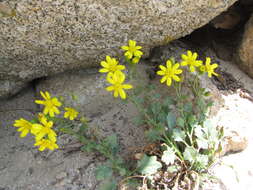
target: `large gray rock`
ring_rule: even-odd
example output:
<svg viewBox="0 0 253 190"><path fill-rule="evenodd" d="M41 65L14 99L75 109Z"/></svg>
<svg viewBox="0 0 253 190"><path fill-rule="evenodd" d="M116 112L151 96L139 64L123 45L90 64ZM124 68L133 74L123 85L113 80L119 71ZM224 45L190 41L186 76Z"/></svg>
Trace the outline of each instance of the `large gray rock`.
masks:
<svg viewBox="0 0 253 190"><path fill-rule="evenodd" d="M253 37L253 14L246 25L241 43L238 49L237 60L238 63L241 69L246 72L249 76L253 78L253 43L252 45Z"/></svg>
<svg viewBox="0 0 253 190"><path fill-rule="evenodd" d="M202 26L233 4L237 0L133 0L77 0L73 1L57 0L46 0L42 1L26 0L10 0L0 4L0 58L2 58L0 64L0 80L4 80L4 85L0 86L0 96L4 96L21 84L36 78L45 76L75 68L95 66L108 54L119 55L119 47L126 43L130 39L136 40L142 45L147 56L150 48L157 46L186 35L192 32L193 30ZM8 82L17 84L9 88L5 87Z"/></svg>

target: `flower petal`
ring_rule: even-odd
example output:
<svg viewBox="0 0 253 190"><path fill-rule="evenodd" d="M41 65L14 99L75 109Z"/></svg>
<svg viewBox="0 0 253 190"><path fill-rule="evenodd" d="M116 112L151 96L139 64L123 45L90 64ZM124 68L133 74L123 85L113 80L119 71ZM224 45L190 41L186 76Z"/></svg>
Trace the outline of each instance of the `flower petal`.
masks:
<svg viewBox="0 0 253 190"><path fill-rule="evenodd" d="M117 98L119 94L118 90L115 90L114 93L114 97Z"/></svg>
<svg viewBox="0 0 253 190"><path fill-rule="evenodd" d="M162 83L163 83L167 80L167 76L166 76L162 77L163 78L159 81Z"/></svg>
<svg viewBox="0 0 253 190"><path fill-rule="evenodd" d="M45 104L45 101L39 100L35 100L35 103L38 104Z"/></svg>
<svg viewBox="0 0 253 190"><path fill-rule="evenodd" d="M124 90L122 89L120 89L119 92L120 96L122 99L126 99L126 94Z"/></svg>
<svg viewBox="0 0 253 190"><path fill-rule="evenodd" d="M104 61L100 61L102 62L100 63L102 67L107 68L109 67L108 63Z"/></svg>
<svg viewBox="0 0 253 190"><path fill-rule="evenodd" d="M40 92L41 96L46 100L47 99L45 94L41 91Z"/></svg>
<svg viewBox="0 0 253 190"><path fill-rule="evenodd" d="M171 78L167 78L167 83L166 81L167 86L171 86L172 81Z"/></svg>
<svg viewBox="0 0 253 190"><path fill-rule="evenodd" d="M188 67L190 68L190 72L195 72L195 67L193 66Z"/></svg>
<svg viewBox="0 0 253 190"><path fill-rule="evenodd" d="M189 49L187 52L188 57L192 57L192 53Z"/></svg>
<svg viewBox="0 0 253 190"><path fill-rule="evenodd" d="M159 66L162 71L166 71L167 70L165 66L161 65L159 65Z"/></svg>
<svg viewBox="0 0 253 190"><path fill-rule="evenodd" d="M129 49L129 47L127 46L122 46L121 49L124 50L128 51Z"/></svg>
<svg viewBox="0 0 253 190"><path fill-rule="evenodd" d="M98 71L101 73L105 73L110 71L106 68L103 68Z"/></svg>
<svg viewBox="0 0 253 190"><path fill-rule="evenodd" d="M52 98L51 97L48 91L46 91L45 94L47 98L48 99Z"/></svg>
<svg viewBox="0 0 253 190"><path fill-rule="evenodd" d="M216 64L212 64L211 67L213 69L217 68L218 66L218 64L214 63Z"/></svg>
<svg viewBox="0 0 253 190"><path fill-rule="evenodd" d="M136 46L136 41L132 40L129 40L129 47L133 47Z"/></svg>
<svg viewBox="0 0 253 190"><path fill-rule="evenodd" d="M174 74L181 74L183 71L184 70L178 69L174 71Z"/></svg>
<svg viewBox="0 0 253 190"><path fill-rule="evenodd" d="M129 84L123 84L122 87L124 89L129 89L133 88L133 86Z"/></svg>
<svg viewBox="0 0 253 190"><path fill-rule="evenodd" d="M157 75L162 75L160 76L165 75L165 71L159 70L158 72L157 70Z"/></svg>
<svg viewBox="0 0 253 190"><path fill-rule="evenodd" d="M167 68L171 68L172 67L172 63L171 60L167 60L166 64Z"/></svg>
<svg viewBox="0 0 253 190"><path fill-rule="evenodd" d="M206 57L206 65L210 65L211 61L211 58L210 57Z"/></svg>
<svg viewBox="0 0 253 190"><path fill-rule="evenodd" d="M192 56L193 59L196 60L198 56L198 55L195 51Z"/></svg>
<svg viewBox="0 0 253 190"><path fill-rule="evenodd" d="M109 91L113 91L114 90L114 86L109 86L105 88L107 89L105 90Z"/></svg>
<svg viewBox="0 0 253 190"><path fill-rule="evenodd" d="M184 54L182 54L181 57L183 60L187 60L188 58L188 56Z"/></svg>
<svg viewBox="0 0 253 190"><path fill-rule="evenodd" d="M176 75L173 75L172 77L175 81L180 82L180 78Z"/></svg>

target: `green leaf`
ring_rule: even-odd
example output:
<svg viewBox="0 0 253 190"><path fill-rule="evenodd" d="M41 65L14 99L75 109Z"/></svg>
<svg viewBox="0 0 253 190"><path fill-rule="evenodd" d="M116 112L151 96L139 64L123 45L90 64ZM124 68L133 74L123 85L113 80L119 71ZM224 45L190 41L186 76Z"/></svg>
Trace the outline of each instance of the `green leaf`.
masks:
<svg viewBox="0 0 253 190"><path fill-rule="evenodd" d="M214 103L215 102L211 101L207 103L207 107L212 107Z"/></svg>
<svg viewBox="0 0 253 190"><path fill-rule="evenodd" d="M186 135L184 131L181 130L176 128L177 129L173 129L173 133L172 137L174 141L180 142L184 142L185 140Z"/></svg>
<svg viewBox="0 0 253 190"><path fill-rule="evenodd" d="M138 96L134 97L134 101L138 104L142 104L144 101L145 100L141 97L136 97Z"/></svg>
<svg viewBox="0 0 253 190"><path fill-rule="evenodd" d="M183 154L185 160L187 160L192 163L194 163L194 161L195 161L198 154L197 150L192 147L186 147L186 148Z"/></svg>
<svg viewBox="0 0 253 190"><path fill-rule="evenodd" d="M94 143L89 143L81 147L81 151L90 152L94 151L94 148L95 150L97 145Z"/></svg>
<svg viewBox="0 0 253 190"><path fill-rule="evenodd" d="M138 126L143 125L145 122L141 116L137 116L133 119L133 123Z"/></svg>
<svg viewBox="0 0 253 190"><path fill-rule="evenodd" d="M183 118L182 117L178 117L177 120L177 122L176 122L178 126L182 127L183 128L184 128L185 122Z"/></svg>
<svg viewBox="0 0 253 190"><path fill-rule="evenodd" d="M163 105L169 106L170 105L174 104L174 100L170 97L166 97L164 101L163 100Z"/></svg>
<svg viewBox="0 0 253 190"><path fill-rule="evenodd" d="M191 114L190 114L187 119L187 120L190 125L194 125L197 121L196 116Z"/></svg>
<svg viewBox="0 0 253 190"><path fill-rule="evenodd" d="M106 165L102 165L98 166L98 167L95 172L96 179L99 180L104 180L111 177L113 173L112 169Z"/></svg>
<svg viewBox="0 0 253 190"><path fill-rule="evenodd" d="M192 112L192 102L189 102L185 104L183 108L184 111L190 113Z"/></svg>
<svg viewBox="0 0 253 190"><path fill-rule="evenodd" d="M194 130L194 133L196 137L200 138L204 138L205 137L204 132L202 129L203 128L199 125L197 125Z"/></svg>
<svg viewBox="0 0 253 190"><path fill-rule="evenodd" d="M198 147L204 149L208 149L209 144L208 140L201 138L197 138L199 139L196 139Z"/></svg>
<svg viewBox="0 0 253 190"><path fill-rule="evenodd" d="M155 95L154 93L154 98L159 99L161 98L161 95L157 93Z"/></svg>
<svg viewBox="0 0 253 190"><path fill-rule="evenodd" d="M206 104L204 100L205 99L199 98L201 99L197 99L197 103L196 101L197 105L201 111L205 109L206 108Z"/></svg>
<svg viewBox="0 0 253 190"><path fill-rule="evenodd" d="M157 119L158 121L162 123L166 123L167 119L166 121L167 117L167 114L164 112L162 111L158 114Z"/></svg>
<svg viewBox="0 0 253 190"><path fill-rule="evenodd" d="M199 154L196 156L196 164L197 164L199 169L206 169L208 165L208 156L207 155Z"/></svg>
<svg viewBox="0 0 253 190"><path fill-rule="evenodd" d="M139 161L138 162L137 167L139 172L143 175L151 175L157 172L162 166L162 164L161 163L157 161L157 157L156 156L152 156L150 157L146 155L144 155L142 159Z"/></svg>
<svg viewBox="0 0 253 190"><path fill-rule="evenodd" d="M167 115L167 125L170 130L172 130L176 125L176 118L174 114L175 113L169 112Z"/></svg>
<svg viewBox="0 0 253 190"><path fill-rule="evenodd" d="M119 173L121 176L125 176L127 174L127 170L125 168L119 167L118 168Z"/></svg>
<svg viewBox="0 0 253 190"><path fill-rule="evenodd" d="M111 180L108 180L104 182L100 185L98 189L101 190L116 190L117 188L117 182L113 179L109 179Z"/></svg>
<svg viewBox="0 0 253 190"><path fill-rule="evenodd" d="M204 96L206 96L206 97L211 95L211 92L207 91L205 93L204 91Z"/></svg>
<svg viewBox="0 0 253 190"><path fill-rule="evenodd" d="M173 63L171 64L175 64L175 58L174 57L170 57L169 60Z"/></svg>
<svg viewBox="0 0 253 190"><path fill-rule="evenodd" d="M180 168L181 167L176 165L172 165L168 167L167 170L168 172L172 173L177 172Z"/></svg>
<svg viewBox="0 0 253 190"><path fill-rule="evenodd" d="M156 86L152 84L148 85L148 90L155 90Z"/></svg>
<svg viewBox="0 0 253 190"><path fill-rule="evenodd" d="M171 164L173 164L176 157L174 152L171 148L167 147L167 150L163 152L163 154L161 160L168 165Z"/></svg>
<svg viewBox="0 0 253 190"><path fill-rule="evenodd" d="M159 140L161 140L161 135L159 131L155 129L150 129L146 131L145 130L145 134L148 139L149 140L153 142Z"/></svg>
<svg viewBox="0 0 253 190"><path fill-rule="evenodd" d="M141 88L135 88L133 89L133 93L135 96L134 97L138 96L139 95L143 92L143 89Z"/></svg>
<svg viewBox="0 0 253 190"><path fill-rule="evenodd" d="M158 103L154 103L152 104L151 105L151 110L152 112L155 116L159 114L161 110L161 105Z"/></svg>
<svg viewBox="0 0 253 190"><path fill-rule="evenodd" d="M104 144L110 149L113 154L116 154L118 152L119 148L117 138L118 137L114 134L111 135L105 138L107 139L104 140Z"/></svg>
<svg viewBox="0 0 253 190"><path fill-rule="evenodd" d="M74 94L71 94L71 97L73 101L77 101L78 100L78 96Z"/></svg>
<svg viewBox="0 0 253 190"><path fill-rule="evenodd" d="M223 138L224 136L224 127L220 127L219 129L219 133L218 138L219 140Z"/></svg>

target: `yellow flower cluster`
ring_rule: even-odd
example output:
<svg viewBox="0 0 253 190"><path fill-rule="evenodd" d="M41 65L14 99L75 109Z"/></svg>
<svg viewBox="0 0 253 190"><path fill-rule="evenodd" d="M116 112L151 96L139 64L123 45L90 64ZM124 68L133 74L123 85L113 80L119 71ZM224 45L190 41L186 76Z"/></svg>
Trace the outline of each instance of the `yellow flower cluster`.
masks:
<svg viewBox="0 0 253 190"><path fill-rule="evenodd" d="M129 40L128 45L129 46L122 46L121 49L126 51L124 55L125 55L125 57L129 62L134 64L138 63L140 59L143 54L143 53L139 50L143 48L140 46L136 46L136 41L132 40Z"/></svg>
<svg viewBox="0 0 253 190"><path fill-rule="evenodd" d="M60 112L59 107L63 104L55 97L51 97L51 95L47 91L45 92L40 92L41 95L44 100L35 100L35 103L39 104L44 105L43 113L39 113L37 117L37 118L31 121L26 120L23 118L18 119L20 120L15 120L14 125L14 127L18 127L17 131L21 132L20 136L21 138L25 137L29 133L30 133L35 136L35 144L33 145L38 146L39 151L43 151L46 149L54 150L59 148L57 144L56 145L57 139L57 135L53 128L54 123L50 119L54 119L56 114L60 114ZM64 118L72 120L74 120L78 115L79 114L74 108L66 107L65 109Z"/></svg>
<svg viewBox="0 0 253 190"><path fill-rule="evenodd" d="M33 123L22 118L19 118L21 119L15 121L14 126L18 128L17 132L18 131L21 132L20 136L21 138L25 137L28 133L30 133L35 136L35 146L39 146L38 150L42 151L46 149L54 150L55 149L59 148L57 144L56 143L57 139L57 135L53 129L52 130L53 124L53 122L52 121L48 121L46 117L42 114L39 114L38 118L39 122L40 123Z"/></svg>
<svg viewBox="0 0 253 190"><path fill-rule="evenodd" d="M99 71L101 73L107 73L106 81L111 85L106 88L107 91L113 91L113 94L115 98L119 97L125 100L127 96L125 90L127 90L133 88L133 86L129 84L124 84L126 78L125 73L121 72L127 68L123 65L120 65L116 59L109 56L106 56L106 60L100 63L102 67ZM124 54L127 61L131 64L135 64L139 62L141 57L144 54L139 50L143 47L139 46L136 46L136 41L130 40L129 39L128 45L130 46L123 46L120 48L126 51Z"/></svg>
<svg viewBox="0 0 253 190"><path fill-rule="evenodd" d="M163 77L162 78L159 82L164 83L166 81L167 86L171 86L173 80L177 82L180 82L182 78L180 78L179 74L182 74L183 70L180 69L180 65L183 66L188 66L190 71L191 72L195 72L196 68L199 68L198 72L201 74L206 72L208 75L208 77L212 77L212 75L218 76L218 74L214 71L218 66L218 64L211 64L211 58L207 56L206 61L204 65L202 60L197 60L198 55L196 52L192 53L192 52L188 50L186 54L182 54L181 56L182 60L181 63L176 63L175 64L173 60L167 60L166 65L166 67L162 65L158 67L162 70L157 71L158 76L159 75Z"/></svg>

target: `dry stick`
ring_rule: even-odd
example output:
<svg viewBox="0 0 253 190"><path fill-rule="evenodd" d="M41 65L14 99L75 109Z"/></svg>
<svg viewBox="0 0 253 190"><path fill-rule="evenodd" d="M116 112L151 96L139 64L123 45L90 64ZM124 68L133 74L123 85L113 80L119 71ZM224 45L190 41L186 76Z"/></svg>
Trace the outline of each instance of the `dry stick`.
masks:
<svg viewBox="0 0 253 190"><path fill-rule="evenodd" d="M118 186L121 187L124 182L130 179L135 178L145 178L145 176L137 175L135 176L131 176L127 177L120 181L120 182Z"/></svg>

